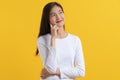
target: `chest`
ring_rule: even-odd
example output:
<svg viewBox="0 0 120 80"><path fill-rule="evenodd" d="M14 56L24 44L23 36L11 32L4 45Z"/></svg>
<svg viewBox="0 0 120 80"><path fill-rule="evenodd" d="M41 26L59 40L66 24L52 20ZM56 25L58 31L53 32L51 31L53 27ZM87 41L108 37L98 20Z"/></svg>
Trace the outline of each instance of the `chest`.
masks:
<svg viewBox="0 0 120 80"><path fill-rule="evenodd" d="M56 52L58 59L57 57L58 61L63 61L68 63L72 61L73 62L75 54L75 47L73 42L69 41L63 41L65 42L61 41L56 41Z"/></svg>

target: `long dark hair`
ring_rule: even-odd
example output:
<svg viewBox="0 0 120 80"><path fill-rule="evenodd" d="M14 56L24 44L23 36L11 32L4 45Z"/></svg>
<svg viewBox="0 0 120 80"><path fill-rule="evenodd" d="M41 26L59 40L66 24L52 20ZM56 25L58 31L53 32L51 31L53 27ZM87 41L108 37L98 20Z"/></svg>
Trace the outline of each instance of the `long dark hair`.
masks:
<svg viewBox="0 0 120 80"><path fill-rule="evenodd" d="M56 6L60 7L64 13L62 6L58 3L56 2L51 2L47 4L46 4L44 8L43 9L42 18L41 19L40 28L38 36L38 38L43 35L50 33L50 29L49 18L50 12L53 7ZM39 52L37 47L36 54L37 56Z"/></svg>

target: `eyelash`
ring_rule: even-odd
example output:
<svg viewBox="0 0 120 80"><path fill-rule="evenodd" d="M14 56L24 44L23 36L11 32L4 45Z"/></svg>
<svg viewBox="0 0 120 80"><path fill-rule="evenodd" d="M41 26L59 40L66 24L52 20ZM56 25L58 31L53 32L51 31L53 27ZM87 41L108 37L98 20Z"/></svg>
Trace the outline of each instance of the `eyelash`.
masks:
<svg viewBox="0 0 120 80"><path fill-rule="evenodd" d="M61 12L63 11L59 12L60 14L64 12Z"/></svg>
<svg viewBox="0 0 120 80"><path fill-rule="evenodd" d="M56 14L52 14L51 17L56 16ZM62 14L64 12L60 11L59 14Z"/></svg>

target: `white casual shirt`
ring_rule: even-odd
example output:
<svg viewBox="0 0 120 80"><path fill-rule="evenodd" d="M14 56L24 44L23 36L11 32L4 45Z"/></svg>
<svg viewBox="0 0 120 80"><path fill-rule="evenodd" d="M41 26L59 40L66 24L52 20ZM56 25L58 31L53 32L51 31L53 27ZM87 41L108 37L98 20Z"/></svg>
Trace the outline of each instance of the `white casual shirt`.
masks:
<svg viewBox="0 0 120 80"><path fill-rule="evenodd" d="M47 71L52 73L56 73L56 69L59 68L60 70L60 76L55 75L53 76L48 77L45 79L40 79L43 80L72 80L76 78L77 77L83 77L85 74L85 70L84 59L83 54L82 47L80 39L76 36L69 33L68 33L67 37L61 39L57 38L55 40L55 47L51 47L50 45L51 35L49 34L44 35L39 37L37 41L38 51L39 49L40 57L41 57L43 62L43 66L47 69Z"/></svg>

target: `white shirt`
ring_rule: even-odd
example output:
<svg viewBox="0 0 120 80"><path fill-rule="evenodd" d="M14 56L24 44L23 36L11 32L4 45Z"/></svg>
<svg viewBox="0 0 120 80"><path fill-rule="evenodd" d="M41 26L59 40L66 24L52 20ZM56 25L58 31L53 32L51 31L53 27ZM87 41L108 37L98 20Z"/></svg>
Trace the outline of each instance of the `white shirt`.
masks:
<svg viewBox="0 0 120 80"><path fill-rule="evenodd" d="M76 36L69 33L68 33L67 37L66 37L62 39L60 39L56 38L55 43L55 47L51 47L50 45L51 35L49 34L44 35L39 37L37 41L38 48L40 55L40 56L42 59L44 67L46 68L48 72L55 73L57 68L61 69L60 70L60 77L55 75L53 76L51 76L45 79L41 79L44 80L72 80L76 78L77 77L84 77L85 73L85 69L84 60L83 54L82 47L80 39Z"/></svg>

